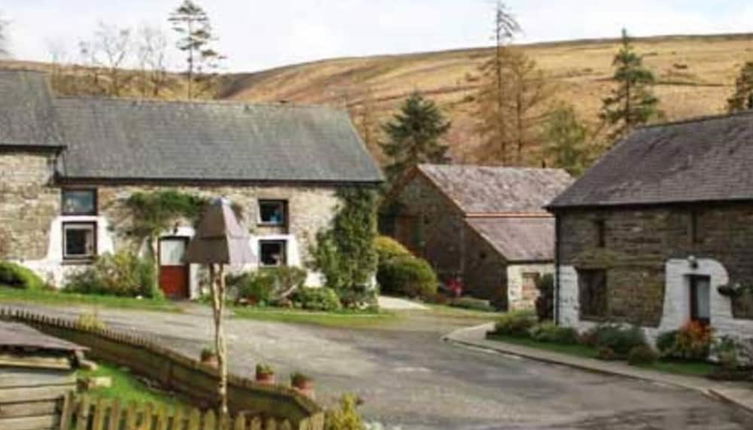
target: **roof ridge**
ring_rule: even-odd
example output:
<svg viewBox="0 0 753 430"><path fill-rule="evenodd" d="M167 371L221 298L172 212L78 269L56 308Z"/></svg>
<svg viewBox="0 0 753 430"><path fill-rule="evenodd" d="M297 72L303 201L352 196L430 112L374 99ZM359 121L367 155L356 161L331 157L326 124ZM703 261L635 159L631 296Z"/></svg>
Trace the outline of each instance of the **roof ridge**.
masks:
<svg viewBox="0 0 753 430"><path fill-rule="evenodd" d="M442 168L446 167L453 168L486 168L502 170L519 170L542 171L564 171L564 168L548 167L541 167L519 166L506 166L492 165L470 164L461 164L453 163L455 164L424 163L420 163L418 167L438 167Z"/></svg>
<svg viewBox="0 0 753 430"><path fill-rule="evenodd" d="M638 129L647 129L658 128L679 125L702 122L736 117L753 115L753 110L745 110L747 111L734 112L730 113L712 114L693 117L658 123L643 125L636 128Z"/></svg>
<svg viewBox="0 0 753 430"><path fill-rule="evenodd" d="M249 102L230 100L173 100L133 97L84 96L76 96L64 95L62 96L54 96L52 101L63 100L102 101L120 103L136 103L153 104L176 105L204 105L244 107L253 106L283 108L306 109L317 109L337 111L344 111L344 109L322 104L304 104L285 102Z"/></svg>

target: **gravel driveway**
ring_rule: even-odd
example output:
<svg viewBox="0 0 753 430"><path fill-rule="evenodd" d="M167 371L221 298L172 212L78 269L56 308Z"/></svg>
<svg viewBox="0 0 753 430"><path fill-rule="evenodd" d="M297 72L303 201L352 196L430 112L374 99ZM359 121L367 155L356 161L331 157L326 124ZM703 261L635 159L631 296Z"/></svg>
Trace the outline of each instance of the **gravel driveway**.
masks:
<svg viewBox="0 0 753 430"><path fill-rule="evenodd" d="M229 340L231 372L249 375L258 361L270 362L282 376L297 369L315 377L319 398L328 403L339 393L358 393L365 401L362 410L367 418L407 429L608 429L613 430L654 429L725 430L753 428L753 415L696 393L649 383L590 373L501 355L455 347L440 341L441 335L468 322L454 320L424 312L415 313L383 328L351 330L234 319L228 321L227 331ZM191 308L191 313L179 314L138 311L100 310L100 317L113 327L129 327L157 336L168 346L194 356L211 341L211 326L207 308Z"/></svg>

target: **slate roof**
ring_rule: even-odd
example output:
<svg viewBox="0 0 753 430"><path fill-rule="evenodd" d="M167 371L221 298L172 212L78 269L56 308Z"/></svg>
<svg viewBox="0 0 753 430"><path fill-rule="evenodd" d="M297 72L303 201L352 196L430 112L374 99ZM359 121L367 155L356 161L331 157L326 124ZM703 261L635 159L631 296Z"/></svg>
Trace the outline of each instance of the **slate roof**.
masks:
<svg viewBox="0 0 753 430"><path fill-rule="evenodd" d="M571 184L573 180L568 173L561 169L518 168L465 165L438 165L422 164L417 167L448 197L466 214L479 214L524 212L528 213L545 212L544 206Z"/></svg>
<svg viewBox="0 0 753 430"><path fill-rule="evenodd" d="M693 120L639 128L608 153L580 179L552 202L550 208L584 207L745 200L753 199L753 112L701 118Z"/></svg>
<svg viewBox="0 0 753 430"><path fill-rule="evenodd" d="M518 218L514 217L492 217L488 218L471 218L467 219L468 224L503 256L509 262L548 262L554 260L555 224L553 217Z"/></svg>
<svg viewBox="0 0 753 430"><path fill-rule="evenodd" d="M60 147L62 143L55 119L48 86L43 73L17 70L0 70L0 146L10 145L21 147Z"/></svg>
<svg viewBox="0 0 753 430"><path fill-rule="evenodd" d="M6 347L15 348L26 348L41 349L46 351L65 352L70 352L80 350L87 350L87 348L78 345L58 338L47 335L31 327L24 324L12 322L0 321L0 348Z"/></svg>
<svg viewBox="0 0 753 430"><path fill-rule="evenodd" d="M382 174L352 125L347 112L323 107L286 104L252 104L213 102L177 102L81 97L50 98L44 74L2 71L0 75L0 91L32 100L19 107L17 101L2 95L0 104L0 135L11 133L17 142L33 144L62 143L67 147L58 163L59 175L64 179L209 181L374 183L382 181ZM3 123L20 117L27 126L16 129Z"/></svg>

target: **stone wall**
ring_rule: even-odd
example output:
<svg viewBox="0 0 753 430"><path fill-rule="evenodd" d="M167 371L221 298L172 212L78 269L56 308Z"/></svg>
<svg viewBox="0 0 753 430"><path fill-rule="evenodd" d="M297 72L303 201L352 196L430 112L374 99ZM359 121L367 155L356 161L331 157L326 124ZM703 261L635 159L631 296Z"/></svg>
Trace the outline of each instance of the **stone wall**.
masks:
<svg viewBox="0 0 753 430"><path fill-rule="evenodd" d="M46 257L51 220L60 212L60 192L49 186L53 179L53 154L14 152L0 152L0 259L12 259L16 260L39 259Z"/></svg>
<svg viewBox="0 0 753 430"><path fill-rule="evenodd" d="M509 292L508 266L504 258L485 240L467 224L463 226L465 243L464 268L464 274L463 278L466 289L475 297L489 300L497 307L501 309L507 309L510 301Z"/></svg>
<svg viewBox="0 0 753 430"><path fill-rule="evenodd" d="M667 288L673 287L667 283L666 264L671 260L687 260L690 256L717 261L729 275L729 283L753 284L753 204L730 204L726 205L679 208L662 208L566 211L557 215L561 233L559 240L560 276L560 310L565 319L573 319L572 310L577 298L577 269L598 268L607 270L608 303L604 319L630 322L650 327L659 327L666 312L665 302L668 295ZM727 300L736 319L753 319L752 308L749 296L734 300ZM604 221L604 247L598 247L597 222ZM695 216L696 233L694 241L692 232Z"/></svg>

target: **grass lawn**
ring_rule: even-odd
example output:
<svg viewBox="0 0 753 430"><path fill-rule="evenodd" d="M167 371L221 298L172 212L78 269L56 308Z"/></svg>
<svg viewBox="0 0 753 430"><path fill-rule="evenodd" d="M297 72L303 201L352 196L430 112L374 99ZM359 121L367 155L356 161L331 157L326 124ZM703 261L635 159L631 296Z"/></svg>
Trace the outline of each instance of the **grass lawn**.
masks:
<svg viewBox="0 0 753 430"><path fill-rule="evenodd" d="M0 303L10 303L14 302L19 303L36 303L48 305L58 305L62 306L75 305L90 305L113 308L124 308L148 310L178 312L179 308L169 301L163 300L140 299L121 297L94 295L72 294L46 290L23 290L0 286Z"/></svg>
<svg viewBox="0 0 753 430"><path fill-rule="evenodd" d="M112 380L112 386L108 388L96 388L86 393L94 397L104 397L110 399L119 399L122 405L124 403L135 402L140 403L149 402L158 407L164 407L172 409L176 407L183 407L188 406L173 395L152 389L126 370L107 363L98 362L98 368L94 371L89 371L79 370L76 376L83 377L110 377Z"/></svg>
<svg viewBox="0 0 753 430"><path fill-rule="evenodd" d="M307 324L331 327L354 328L369 328L396 321L400 316L396 313L383 311L375 312L356 312L352 311L320 312L269 307L231 307L236 318L241 318L257 320L288 323Z"/></svg>
<svg viewBox="0 0 753 430"><path fill-rule="evenodd" d="M586 358L597 359L597 352L595 348L583 345L569 345L540 342L527 338L519 338L510 336L495 334L488 334L487 339L549 351ZM718 368L715 364L703 362L680 361L668 360L661 360L652 364L637 366L646 369L689 376L707 377Z"/></svg>

